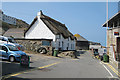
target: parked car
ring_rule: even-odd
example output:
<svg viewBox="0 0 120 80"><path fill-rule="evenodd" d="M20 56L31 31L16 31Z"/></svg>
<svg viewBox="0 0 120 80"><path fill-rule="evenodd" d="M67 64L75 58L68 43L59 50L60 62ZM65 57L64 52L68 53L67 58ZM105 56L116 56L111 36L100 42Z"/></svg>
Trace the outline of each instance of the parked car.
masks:
<svg viewBox="0 0 120 80"><path fill-rule="evenodd" d="M23 55L26 55L26 53L19 50L16 46L9 44L0 44L0 58L3 59L9 60L10 62L19 61L20 61L20 57Z"/></svg>
<svg viewBox="0 0 120 80"><path fill-rule="evenodd" d="M0 36L0 43L4 44L2 43L8 43L17 47L18 49L23 51L24 49L25 48L21 45L16 43L14 39L10 37Z"/></svg>
<svg viewBox="0 0 120 80"><path fill-rule="evenodd" d="M10 37L8 37L8 40L9 42L14 44L18 49L23 51L24 49L25 48L21 45L17 43L16 43L14 39Z"/></svg>

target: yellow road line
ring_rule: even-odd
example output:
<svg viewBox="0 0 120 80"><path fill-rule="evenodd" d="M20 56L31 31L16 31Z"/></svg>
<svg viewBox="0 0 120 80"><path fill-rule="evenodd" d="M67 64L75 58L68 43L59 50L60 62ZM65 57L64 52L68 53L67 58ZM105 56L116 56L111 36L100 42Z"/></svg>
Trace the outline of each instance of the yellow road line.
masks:
<svg viewBox="0 0 120 80"><path fill-rule="evenodd" d="M120 74L114 67L109 64L108 64L111 68L115 70L118 74Z"/></svg>
<svg viewBox="0 0 120 80"><path fill-rule="evenodd" d="M14 76L16 76L27 72L35 70L40 69L46 68L57 64L61 62L57 62L55 63L54 63L40 67L28 70L22 72L11 74L6 76L2 76L2 78L5 78L3 79L8 78Z"/></svg>
<svg viewBox="0 0 120 80"><path fill-rule="evenodd" d="M46 68L54 65L59 63L61 62L56 62L58 63L55 63L48 65L40 67L37 68L39 69Z"/></svg>
<svg viewBox="0 0 120 80"><path fill-rule="evenodd" d="M113 68L109 65L108 65L112 70L112 71L118 75L120 77L119 73Z"/></svg>
<svg viewBox="0 0 120 80"><path fill-rule="evenodd" d="M120 73L110 65L107 65L117 74L120 78Z"/></svg>
<svg viewBox="0 0 120 80"><path fill-rule="evenodd" d="M103 63L102 61L102 63L107 65L112 71L120 77L120 73L111 65L108 63Z"/></svg>

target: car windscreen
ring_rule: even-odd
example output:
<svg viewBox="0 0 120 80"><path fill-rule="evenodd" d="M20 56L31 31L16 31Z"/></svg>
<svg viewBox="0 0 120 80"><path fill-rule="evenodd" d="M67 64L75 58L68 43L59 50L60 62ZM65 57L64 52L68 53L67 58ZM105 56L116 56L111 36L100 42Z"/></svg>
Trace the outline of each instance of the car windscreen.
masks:
<svg viewBox="0 0 120 80"><path fill-rule="evenodd" d="M14 43L15 43L14 39L10 38L8 38L9 42Z"/></svg>
<svg viewBox="0 0 120 80"><path fill-rule="evenodd" d="M7 47L8 47L10 51L19 51L17 47L12 45L7 45Z"/></svg>

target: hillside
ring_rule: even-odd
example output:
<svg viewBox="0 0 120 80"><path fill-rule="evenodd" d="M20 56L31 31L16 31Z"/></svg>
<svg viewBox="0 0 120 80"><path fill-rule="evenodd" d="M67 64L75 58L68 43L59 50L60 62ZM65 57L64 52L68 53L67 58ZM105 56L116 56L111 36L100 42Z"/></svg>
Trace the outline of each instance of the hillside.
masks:
<svg viewBox="0 0 120 80"><path fill-rule="evenodd" d="M17 18L16 23L17 27L20 28L28 28L29 26L29 24L22 20L18 19Z"/></svg>
<svg viewBox="0 0 120 80"><path fill-rule="evenodd" d="M2 27L3 33L9 29L12 28L26 28L26 30L29 26L29 24L22 20L18 19L16 19L16 25L9 24L2 21Z"/></svg>

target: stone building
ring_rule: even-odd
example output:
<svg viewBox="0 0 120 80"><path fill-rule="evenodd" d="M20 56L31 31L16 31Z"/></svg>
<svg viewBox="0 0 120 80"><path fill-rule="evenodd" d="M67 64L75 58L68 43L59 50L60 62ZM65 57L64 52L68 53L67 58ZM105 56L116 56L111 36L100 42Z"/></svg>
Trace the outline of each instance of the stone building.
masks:
<svg viewBox="0 0 120 80"><path fill-rule="evenodd" d="M120 61L120 11L117 13L106 22L103 24L103 27L107 27L107 23L108 23L107 36L107 53L109 54L109 58L110 62L114 64L118 67L119 67L118 64Z"/></svg>
<svg viewBox="0 0 120 80"><path fill-rule="evenodd" d="M25 31L25 39L51 39L53 40L51 46L56 49L63 50L75 50L76 39L75 38L73 34L69 31L65 25L66 24L63 24L43 14L42 11L40 11L35 18L28 29Z"/></svg>

